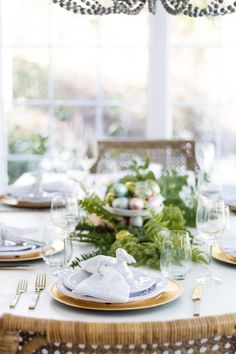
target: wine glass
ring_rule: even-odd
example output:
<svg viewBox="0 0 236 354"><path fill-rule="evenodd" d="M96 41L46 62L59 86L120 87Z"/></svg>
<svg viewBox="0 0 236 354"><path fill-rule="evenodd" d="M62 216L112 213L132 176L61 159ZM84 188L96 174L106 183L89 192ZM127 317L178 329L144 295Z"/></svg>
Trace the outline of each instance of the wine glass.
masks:
<svg viewBox="0 0 236 354"><path fill-rule="evenodd" d="M221 192L221 186L218 179L217 181L215 176L214 176L209 172L213 163L215 155L215 147L214 143L210 142L197 142L195 148L195 153L197 162L200 168L198 175L197 182L197 189L199 194L209 198L218 199Z"/></svg>
<svg viewBox="0 0 236 354"><path fill-rule="evenodd" d="M195 146L195 154L197 162L200 168L200 170L204 171L208 171L211 167L212 164L214 160L215 154L215 147L214 143L210 142L197 142Z"/></svg>
<svg viewBox="0 0 236 354"><path fill-rule="evenodd" d="M52 200L51 207L51 219L54 225L61 229L63 233L64 241L64 247L66 247L69 241L69 235L73 230L80 220L80 210L77 195L72 193L55 193L55 194ZM64 265L66 268L68 261L65 255L64 261Z"/></svg>
<svg viewBox="0 0 236 354"><path fill-rule="evenodd" d="M200 196L198 200L198 204L196 216L196 220L197 230L201 240L205 241L210 248L209 255L208 270L207 274L203 277L197 280L199 283L207 285L213 284L212 285L221 283L222 279L216 276L213 276L210 270L210 266L212 257L212 248L213 244L218 237L223 233L227 225L227 221L229 216L228 211L228 207L221 201L210 199L203 196Z"/></svg>
<svg viewBox="0 0 236 354"><path fill-rule="evenodd" d="M197 187L198 195L201 196L205 196L205 197L217 200L219 197L221 193L221 189L222 189L220 184L219 181L216 180L206 172L204 171L199 171L197 179Z"/></svg>
<svg viewBox="0 0 236 354"><path fill-rule="evenodd" d="M84 144L83 154L79 160L79 164L83 171L87 172L87 174L95 163L97 159L98 155L98 150L96 141L92 140L88 141L85 141Z"/></svg>

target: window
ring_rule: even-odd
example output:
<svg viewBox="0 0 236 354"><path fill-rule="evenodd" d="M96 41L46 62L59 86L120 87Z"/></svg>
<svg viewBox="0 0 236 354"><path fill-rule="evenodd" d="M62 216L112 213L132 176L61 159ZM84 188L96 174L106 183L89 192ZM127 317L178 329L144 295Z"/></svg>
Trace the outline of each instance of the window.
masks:
<svg viewBox="0 0 236 354"><path fill-rule="evenodd" d="M171 18L170 38L171 58L172 62L171 66L172 112L174 131L174 136L181 137L189 137L199 139L209 139L216 142L219 157L229 157L235 155L236 149L236 126L235 122L236 112L236 92L234 85L236 74L236 49L235 26L236 16L233 14L228 16L224 16L220 18L208 19L203 18L193 19L179 16Z"/></svg>
<svg viewBox="0 0 236 354"><path fill-rule="evenodd" d="M219 157L234 155L236 150L235 134L236 94L234 87L236 68L235 14L213 19L202 18L194 19L183 16L169 16L160 6L155 17L144 11L136 16L115 15L100 17L74 15L52 4L51 0L0 0L0 121L1 145L0 158L1 164L0 175L2 183L11 182L26 170L52 167L56 170L67 167L75 167L79 158L84 152L86 142L96 138L115 137L163 138L172 136L185 138L210 139L216 142Z"/></svg>
<svg viewBox="0 0 236 354"><path fill-rule="evenodd" d="M9 182L13 181L26 170L36 169L40 166L47 167L49 159L55 169L63 166L63 160L68 167L68 160L75 167L74 162L83 152L85 140L111 136L118 137L127 136L146 137L147 97L149 50L149 33L148 14L144 12L138 16L108 16L101 17L77 16L62 9L50 0L1 0L1 8L0 69L2 74L1 119L2 124L1 135L3 140L7 129L7 154ZM60 164L56 163L60 157Z"/></svg>

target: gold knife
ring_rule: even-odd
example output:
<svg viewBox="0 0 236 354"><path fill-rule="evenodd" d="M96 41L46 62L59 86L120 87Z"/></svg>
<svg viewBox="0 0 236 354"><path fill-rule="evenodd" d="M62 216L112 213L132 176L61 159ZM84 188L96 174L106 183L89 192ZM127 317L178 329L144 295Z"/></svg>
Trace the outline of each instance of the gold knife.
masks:
<svg viewBox="0 0 236 354"><path fill-rule="evenodd" d="M195 286L192 297L192 300L194 304L193 316L195 317L199 317L200 315L200 303L202 295L203 285L199 285Z"/></svg>

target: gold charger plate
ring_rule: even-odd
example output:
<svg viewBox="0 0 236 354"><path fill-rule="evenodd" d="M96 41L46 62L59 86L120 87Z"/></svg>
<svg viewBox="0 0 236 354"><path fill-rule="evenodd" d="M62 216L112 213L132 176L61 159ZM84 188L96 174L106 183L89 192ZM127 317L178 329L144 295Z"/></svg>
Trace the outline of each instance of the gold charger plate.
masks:
<svg viewBox="0 0 236 354"><path fill-rule="evenodd" d="M12 206L26 208L50 208L51 204L52 203L48 201L46 202L38 202L22 201L9 197L5 196L1 196L1 202L7 205Z"/></svg>
<svg viewBox="0 0 236 354"><path fill-rule="evenodd" d="M218 245L214 245L213 247L212 254L213 258L214 258L220 261L227 263L236 265L236 257L232 256L228 254L222 250L220 249Z"/></svg>
<svg viewBox="0 0 236 354"><path fill-rule="evenodd" d="M0 262L9 262L13 261L14 262L23 261L27 261L41 259L43 256L41 250L39 251L34 251L31 253L29 253L22 255L6 256L0 256ZM64 246L64 244L63 240L58 240L54 242L50 249L52 253L53 254L54 254L58 253L63 250Z"/></svg>
<svg viewBox="0 0 236 354"><path fill-rule="evenodd" d="M182 286L173 280L168 280L168 287L166 291L158 295L144 300L136 301L125 303L102 303L83 300L77 299L72 298L64 294L57 289L56 283L52 284L49 290L52 297L59 302L69 306L78 308L94 310L111 311L135 310L140 309L144 309L159 306L170 302L176 299L181 295L182 291Z"/></svg>

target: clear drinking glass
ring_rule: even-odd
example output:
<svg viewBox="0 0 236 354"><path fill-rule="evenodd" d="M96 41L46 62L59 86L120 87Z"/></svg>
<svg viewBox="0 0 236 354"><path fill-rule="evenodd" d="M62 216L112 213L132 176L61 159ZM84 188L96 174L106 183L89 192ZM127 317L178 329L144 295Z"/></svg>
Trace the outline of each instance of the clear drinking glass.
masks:
<svg viewBox="0 0 236 354"><path fill-rule="evenodd" d="M52 200L51 207L51 219L54 225L61 229L64 239L65 247L69 241L69 234L74 230L75 226L79 223L80 219L80 210L77 195L72 193L55 193L55 194ZM64 261L64 266L68 265L66 257Z"/></svg>
<svg viewBox="0 0 236 354"><path fill-rule="evenodd" d="M62 234L60 234L58 229L50 220L45 224L43 238L44 246L42 251L43 255L43 259L48 266L52 269L54 275L60 275L63 271L69 262L72 256L72 243L71 239L67 236L66 237Z"/></svg>
<svg viewBox="0 0 236 354"><path fill-rule="evenodd" d="M213 244L218 237L223 233L227 225L229 215L229 211L227 206L225 206L224 202L210 199L203 196L200 196L198 200L198 204L196 216L196 223L197 229L200 239L204 241L208 245L210 250L209 252L208 273L203 277L198 279L197 281L202 284L218 284L222 282L222 279L216 276L213 276L210 270L210 266L212 257L212 248Z"/></svg>
<svg viewBox="0 0 236 354"><path fill-rule="evenodd" d="M164 238L161 253L160 264L161 270L164 276L169 278L173 278L179 280L186 278L190 272L192 265L192 256L191 245L189 235L186 231L177 230L173 231L166 232Z"/></svg>

